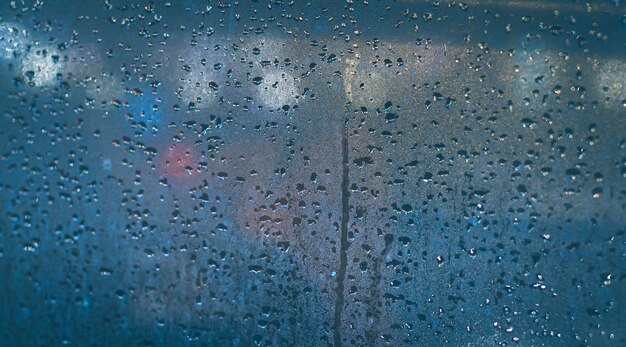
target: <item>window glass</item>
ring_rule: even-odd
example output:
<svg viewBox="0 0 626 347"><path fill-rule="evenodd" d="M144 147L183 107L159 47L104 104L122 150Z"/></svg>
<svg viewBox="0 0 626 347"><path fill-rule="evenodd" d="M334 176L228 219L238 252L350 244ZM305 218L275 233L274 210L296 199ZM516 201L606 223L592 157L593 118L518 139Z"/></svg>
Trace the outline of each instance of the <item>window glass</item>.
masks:
<svg viewBox="0 0 626 347"><path fill-rule="evenodd" d="M626 138L626 9L622 1L433 1L411 0L285 1L13 0L0 3L0 205L0 346L561 346L625 346Z"/></svg>

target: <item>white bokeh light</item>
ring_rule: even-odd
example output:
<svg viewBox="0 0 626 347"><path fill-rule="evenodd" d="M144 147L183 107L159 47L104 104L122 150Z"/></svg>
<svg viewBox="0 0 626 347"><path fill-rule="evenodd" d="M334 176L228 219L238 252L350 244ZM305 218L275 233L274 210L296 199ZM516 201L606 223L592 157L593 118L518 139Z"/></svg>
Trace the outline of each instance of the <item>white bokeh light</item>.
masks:
<svg viewBox="0 0 626 347"><path fill-rule="evenodd" d="M28 44L27 37L27 32L19 26L9 23L0 23L0 56L4 59L10 59L23 53Z"/></svg>
<svg viewBox="0 0 626 347"><path fill-rule="evenodd" d="M272 109L277 109L282 107L285 105L291 105L296 101L297 89L294 77L292 76L290 72L277 68L269 68L264 70L263 81L258 87L259 88L259 96L263 105Z"/></svg>
<svg viewBox="0 0 626 347"><path fill-rule="evenodd" d="M28 52L22 60L21 70L27 81L27 82L31 82L36 86L48 86L54 84L58 74L61 72L65 63L63 56L55 49L51 47L35 47Z"/></svg>
<svg viewBox="0 0 626 347"><path fill-rule="evenodd" d="M597 69L600 70L595 74L596 78L596 90L608 98L608 107L618 107L622 108L626 106L626 61L622 60L612 59L598 65Z"/></svg>

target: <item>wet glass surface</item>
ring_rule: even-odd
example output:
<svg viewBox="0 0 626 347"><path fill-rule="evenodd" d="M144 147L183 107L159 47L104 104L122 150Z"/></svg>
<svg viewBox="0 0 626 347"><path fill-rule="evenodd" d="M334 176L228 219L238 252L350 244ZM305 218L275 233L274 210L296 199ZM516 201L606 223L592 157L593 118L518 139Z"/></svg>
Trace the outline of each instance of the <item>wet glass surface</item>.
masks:
<svg viewBox="0 0 626 347"><path fill-rule="evenodd" d="M383 346L625 346L626 286L626 7L622 1L325 1L67 1L13 0L0 4L0 71L2 93L0 127L0 346Z"/></svg>

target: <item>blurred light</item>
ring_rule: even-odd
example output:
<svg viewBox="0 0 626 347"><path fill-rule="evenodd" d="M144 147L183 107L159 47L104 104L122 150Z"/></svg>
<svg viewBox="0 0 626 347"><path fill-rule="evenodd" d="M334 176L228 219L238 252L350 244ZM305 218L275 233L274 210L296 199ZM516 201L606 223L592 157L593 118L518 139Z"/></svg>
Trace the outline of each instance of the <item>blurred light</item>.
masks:
<svg viewBox="0 0 626 347"><path fill-rule="evenodd" d="M25 57L22 60L21 70L27 81L32 83L37 86L45 86L54 84L57 76L61 71L64 63L62 58L56 50L47 47L33 50L27 53Z"/></svg>
<svg viewBox="0 0 626 347"><path fill-rule="evenodd" d="M272 109L277 109L282 107L285 105L291 105L295 102L295 98L297 93L296 81L289 71L277 68L268 68L264 70L263 82L259 87L259 95L263 105Z"/></svg>
<svg viewBox="0 0 626 347"><path fill-rule="evenodd" d="M27 45L27 41L26 37L27 35L26 31L20 28L19 26L7 23L2 23L0 26L0 56L4 59L10 59L21 54L24 50Z"/></svg>
<svg viewBox="0 0 626 347"><path fill-rule="evenodd" d="M596 89L600 96L603 96L609 99L605 99L608 103L607 107L615 107L622 108L626 107L626 60L621 60L613 59L599 65L599 71L596 75Z"/></svg>

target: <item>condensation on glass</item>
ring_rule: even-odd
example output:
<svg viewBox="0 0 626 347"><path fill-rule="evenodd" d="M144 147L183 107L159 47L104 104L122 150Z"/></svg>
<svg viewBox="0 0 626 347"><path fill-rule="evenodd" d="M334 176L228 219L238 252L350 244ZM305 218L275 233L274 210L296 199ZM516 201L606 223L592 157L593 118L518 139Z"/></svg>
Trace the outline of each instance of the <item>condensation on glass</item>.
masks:
<svg viewBox="0 0 626 347"><path fill-rule="evenodd" d="M0 204L0 346L278 346L299 345L322 346L625 346L626 285L626 7L622 1L361 1L121 1L14 0L0 3Z"/></svg>

